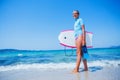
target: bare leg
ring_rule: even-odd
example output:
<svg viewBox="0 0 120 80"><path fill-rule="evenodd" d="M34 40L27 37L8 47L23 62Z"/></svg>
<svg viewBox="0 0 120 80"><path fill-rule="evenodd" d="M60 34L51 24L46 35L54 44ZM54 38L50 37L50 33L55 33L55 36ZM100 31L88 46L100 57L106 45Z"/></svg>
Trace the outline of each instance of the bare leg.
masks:
<svg viewBox="0 0 120 80"><path fill-rule="evenodd" d="M77 40L76 39L76 44L77 52L76 50L77 57L75 70L74 68L73 73L75 73L79 72L79 68L81 60L82 55L81 54L82 41L82 36L79 36Z"/></svg>
<svg viewBox="0 0 120 80"><path fill-rule="evenodd" d="M83 60L84 68L85 71L88 71L87 62L87 60Z"/></svg>
<svg viewBox="0 0 120 80"><path fill-rule="evenodd" d="M87 59L83 60L84 68L85 71L88 71L87 60L85 60ZM84 42L84 41L83 39L82 42L82 46ZM82 55L84 55L83 52Z"/></svg>

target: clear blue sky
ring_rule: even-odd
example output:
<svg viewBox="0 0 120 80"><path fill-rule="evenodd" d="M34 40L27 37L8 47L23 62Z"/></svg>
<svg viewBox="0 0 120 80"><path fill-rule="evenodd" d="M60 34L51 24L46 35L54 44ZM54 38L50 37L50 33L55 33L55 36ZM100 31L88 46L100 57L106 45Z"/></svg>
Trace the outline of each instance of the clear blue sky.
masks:
<svg viewBox="0 0 120 80"><path fill-rule="evenodd" d="M59 45L58 36L60 32L60 31L68 29L73 29L74 20L72 17L72 11L77 9L78 10L79 10L81 15L80 15L82 19L83 18L86 28L86 30L94 33L93 42L93 46L96 47L107 47L116 45L120 45L120 4L119 0L0 0L0 49L12 48L19 49L28 49L32 50L37 49L41 50L50 49L62 49L63 47Z"/></svg>

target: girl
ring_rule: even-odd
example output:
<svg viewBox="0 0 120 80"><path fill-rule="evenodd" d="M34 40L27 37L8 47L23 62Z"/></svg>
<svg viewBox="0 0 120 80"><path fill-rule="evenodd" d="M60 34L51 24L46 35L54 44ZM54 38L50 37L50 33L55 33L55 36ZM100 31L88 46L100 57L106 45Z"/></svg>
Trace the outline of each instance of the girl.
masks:
<svg viewBox="0 0 120 80"><path fill-rule="evenodd" d="M79 68L82 56L83 55L82 50L82 46L86 45L86 40L85 27L83 23L83 22L82 18L79 18L79 14L80 15L78 10L74 10L73 12L73 16L75 20L74 27L74 33L76 46L77 52L76 50L77 57L75 70L74 68L73 73L78 73L79 72ZM88 69L87 65L87 61L85 58L83 61L84 66L84 70L87 71Z"/></svg>

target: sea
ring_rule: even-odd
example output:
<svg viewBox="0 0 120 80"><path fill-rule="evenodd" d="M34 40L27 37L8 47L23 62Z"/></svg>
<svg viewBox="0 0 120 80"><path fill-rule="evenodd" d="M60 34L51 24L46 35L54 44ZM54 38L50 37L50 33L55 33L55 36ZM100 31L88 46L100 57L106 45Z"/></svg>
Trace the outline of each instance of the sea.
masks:
<svg viewBox="0 0 120 80"><path fill-rule="evenodd" d="M0 49L0 72L3 71L17 70L26 69L39 69L43 70L54 69L73 69L75 67L76 57L76 51L75 49L59 50L24 50L8 49ZM120 48L90 48L92 49L88 49L89 56L90 56L88 60L88 67L103 67L101 68L108 67L119 67L120 65ZM81 68L83 68L84 67L82 61L80 67Z"/></svg>

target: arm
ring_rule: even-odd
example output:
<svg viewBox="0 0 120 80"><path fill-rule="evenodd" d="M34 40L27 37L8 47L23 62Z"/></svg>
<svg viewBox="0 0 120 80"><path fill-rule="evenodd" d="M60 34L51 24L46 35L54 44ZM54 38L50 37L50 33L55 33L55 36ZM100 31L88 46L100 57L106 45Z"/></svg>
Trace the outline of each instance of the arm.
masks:
<svg viewBox="0 0 120 80"><path fill-rule="evenodd" d="M82 25L82 34L83 32L82 37L83 35L82 45L86 45L86 36L85 27L86 26Z"/></svg>

